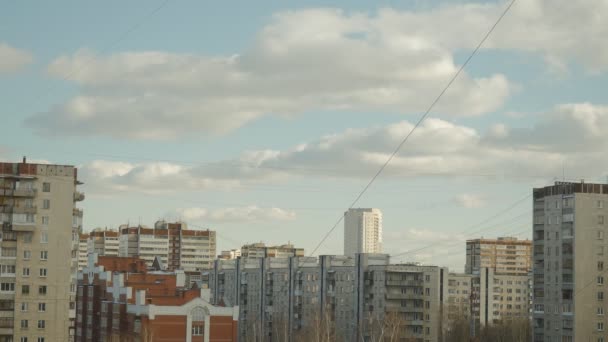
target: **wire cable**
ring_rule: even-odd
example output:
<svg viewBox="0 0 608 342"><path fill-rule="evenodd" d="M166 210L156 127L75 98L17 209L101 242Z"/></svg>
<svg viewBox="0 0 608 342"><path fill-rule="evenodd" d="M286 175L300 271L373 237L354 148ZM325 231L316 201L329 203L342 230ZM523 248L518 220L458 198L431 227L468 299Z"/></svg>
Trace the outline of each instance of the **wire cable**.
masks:
<svg viewBox="0 0 608 342"><path fill-rule="evenodd" d="M354 201L350 204L348 208L353 208L376 180L390 163L416 130L425 120L431 111L447 91L476 54L487 39L509 11L516 0L512 0L506 8L484 36L462 65L445 86L439 94L416 123L409 133L407 134L380 168L360 192L356 197ZM322 245L342 221L345 215L341 215L336 222L324 236L311 253L312 256Z"/></svg>

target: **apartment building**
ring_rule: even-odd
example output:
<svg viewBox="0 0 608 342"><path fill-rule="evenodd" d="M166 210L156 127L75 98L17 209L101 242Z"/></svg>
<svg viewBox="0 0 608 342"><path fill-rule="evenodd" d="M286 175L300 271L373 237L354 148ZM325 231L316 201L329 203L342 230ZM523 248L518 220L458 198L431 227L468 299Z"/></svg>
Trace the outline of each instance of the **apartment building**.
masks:
<svg viewBox="0 0 608 342"><path fill-rule="evenodd" d="M243 258L261 258L272 257L276 258L299 257L304 257L304 248L296 248L294 245L290 243L282 245L272 246L267 246L263 241L258 243L248 244L242 246L239 255Z"/></svg>
<svg viewBox="0 0 608 342"><path fill-rule="evenodd" d="M529 321L531 317L532 297L532 277L529 275L512 275L498 274L491 268L482 268L478 277L474 277L472 291L475 299L474 308L476 318L480 326L516 320L522 320Z"/></svg>
<svg viewBox="0 0 608 342"><path fill-rule="evenodd" d="M475 239L466 241L466 256L465 273L470 274L478 274L481 268L492 268L498 274L506 274L527 276L532 271L532 241L526 240L519 240L514 237L500 237L496 239Z"/></svg>
<svg viewBox="0 0 608 342"><path fill-rule="evenodd" d="M357 253L382 253L382 213L379 209L369 208L352 208L344 213L344 255L349 256L353 256Z"/></svg>
<svg viewBox="0 0 608 342"><path fill-rule="evenodd" d="M88 253L95 253L99 255L108 256L118 256L119 252L119 232L115 230L111 230L99 228L96 228L88 234L88 243L87 245Z"/></svg>
<svg viewBox="0 0 608 342"><path fill-rule="evenodd" d="M0 163L0 221L2 225L0 244L0 308L0 341L32 341L45 342L73 340L75 312L76 278L78 263L79 234L82 228L82 211L75 207L75 203L84 199L84 195L77 191L78 180L77 169L72 166L27 163L24 157L23 163Z"/></svg>
<svg viewBox="0 0 608 342"><path fill-rule="evenodd" d="M479 276L475 276L470 274L454 273L449 273L447 276L447 285L446 283L443 289L444 307L443 313L444 329L449 329L452 323L464 320L465 321L469 321L471 317L472 311L479 307L479 298L472 292L474 280L479 279Z"/></svg>
<svg viewBox="0 0 608 342"><path fill-rule="evenodd" d="M153 229L143 226L131 227L121 226L119 230L119 256L138 256L143 258L150 267L157 257L170 270L180 269L189 272L193 272L211 268L216 254L216 232L209 230L190 230L185 223L168 223L164 221L157 221Z"/></svg>
<svg viewBox="0 0 608 342"><path fill-rule="evenodd" d="M228 250L222 251L220 255L218 255L218 258L221 259L227 259L225 260L235 259L241 257L241 250L239 249L230 249L232 250Z"/></svg>
<svg viewBox="0 0 608 342"><path fill-rule="evenodd" d="M129 341L191 341L195 342L212 341L237 341L238 321L238 308L213 306L209 302L209 289L189 288L187 284L184 272L180 270L169 272L158 270L148 270L145 260L135 257L106 257L90 253L87 266L79 275L78 283L77 326L76 333L77 341L108 341L112 340Z"/></svg>
<svg viewBox="0 0 608 342"><path fill-rule="evenodd" d="M607 289L605 284L608 250L606 231L608 212L608 185L582 182L555 182L554 185L533 189L534 293L534 341L553 342L588 341L599 342L608 341L608 331L605 318Z"/></svg>
<svg viewBox="0 0 608 342"><path fill-rule="evenodd" d="M206 273L211 293L211 303L218 305L239 303L240 312L239 333L240 338L255 336L261 341L315 340L318 333L329 334L334 341L349 341L378 338L381 330L391 325L400 339L411 338L437 342L441 328L441 278L445 270L435 266L401 265L390 265L388 255L362 254L355 258L344 256L299 257L281 258L257 258L226 260L216 260L214 268Z"/></svg>
<svg viewBox="0 0 608 342"><path fill-rule="evenodd" d="M422 266L414 264L389 264L387 255L371 255L357 254L357 267L359 271L356 275L358 301L356 322L364 340L376 340L381 336L386 336L388 330L391 338L397 340L412 340L428 342L439 341L442 337L441 317L442 305L442 281L448 273L446 269L435 266Z"/></svg>

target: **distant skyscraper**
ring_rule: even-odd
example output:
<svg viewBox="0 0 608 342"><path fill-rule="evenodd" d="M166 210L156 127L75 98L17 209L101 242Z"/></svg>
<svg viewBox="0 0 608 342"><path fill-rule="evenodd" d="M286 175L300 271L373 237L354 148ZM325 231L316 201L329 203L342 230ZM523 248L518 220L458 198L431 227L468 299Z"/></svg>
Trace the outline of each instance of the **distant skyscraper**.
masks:
<svg viewBox="0 0 608 342"><path fill-rule="evenodd" d="M353 208L344 213L344 254L347 256L353 256L357 253L382 253L382 214L379 209L369 208Z"/></svg>

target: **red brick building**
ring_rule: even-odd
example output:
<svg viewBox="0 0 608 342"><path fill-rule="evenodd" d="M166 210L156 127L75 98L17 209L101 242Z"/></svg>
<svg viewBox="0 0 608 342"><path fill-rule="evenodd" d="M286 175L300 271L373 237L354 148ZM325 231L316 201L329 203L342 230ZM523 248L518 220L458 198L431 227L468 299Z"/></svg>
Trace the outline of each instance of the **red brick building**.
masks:
<svg viewBox="0 0 608 342"><path fill-rule="evenodd" d="M186 277L183 271L168 272L148 270L145 260L135 257L106 257L91 254L88 265L79 275L76 321L76 341L183 341L204 342L237 341L238 307L218 307L209 304L209 289L186 288Z"/></svg>

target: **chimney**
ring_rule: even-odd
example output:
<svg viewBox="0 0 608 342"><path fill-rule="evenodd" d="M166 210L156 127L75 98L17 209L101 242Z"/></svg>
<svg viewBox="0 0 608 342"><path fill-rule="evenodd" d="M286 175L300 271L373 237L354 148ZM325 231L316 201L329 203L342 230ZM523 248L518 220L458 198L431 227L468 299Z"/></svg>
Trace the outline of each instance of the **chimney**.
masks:
<svg viewBox="0 0 608 342"><path fill-rule="evenodd" d="M23 156L23 161L22 159L23 164L26 164L26 156Z"/></svg>

